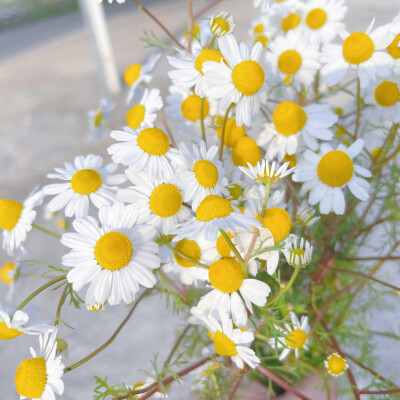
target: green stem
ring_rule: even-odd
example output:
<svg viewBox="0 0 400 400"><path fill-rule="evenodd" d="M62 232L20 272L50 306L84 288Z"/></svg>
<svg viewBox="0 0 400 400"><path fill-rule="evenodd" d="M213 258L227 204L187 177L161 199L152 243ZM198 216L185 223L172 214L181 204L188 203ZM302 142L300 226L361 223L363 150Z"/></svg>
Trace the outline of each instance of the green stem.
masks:
<svg viewBox="0 0 400 400"><path fill-rule="evenodd" d="M209 266L193 259L189 257L177 250L172 246L170 242L169 242L164 243L175 253L181 257L193 263L193 267L194 266L198 265L204 268L209 269Z"/></svg>
<svg viewBox="0 0 400 400"><path fill-rule="evenodd" d="M241 267L243 276L245 279L248 278L246 263L235 246L232 242L231 240L223 229L219 229L219 230L221 234L232 251L235 255Z"/></svg>
<svg viewBox="0 0 400 400"><path fill-rule="evenodd" d="M226 128L227 121L229 113L234 103L231 103L227 110L226 111L224 118L221 132L221 136L220 140L221 140L219 156L219 160L222 161L223 155L224 140Z"/></svg>
<svg viewBox="0 0 400 400"><path fill-rule="evenodd" d="M204 122L204 106L205 98L201 98L200 103L200 121L202 136L203 141L206 143L206 136Z"/></svg>
<svg viewBox="0 0 400 400"><path fill-rule="evenodd" d="M360 122L361 112L361 91L360 80L358 77L357 82L357 115L356 122L355 131L353 139L355 140L357 139Z"/></svg>
<svg viewBox="0 0 400 400"><path fill-rule="evenodd" d="M66 298L68 289L72 285L69 283L67 284L66 284L61 296L60 299L57 310L56 315L54 326L58 326L60 320L61 310Z"/></svg>
<svg viewBox="0 0 400 400"><path fill-rule="evenodd" d="M34 228L45 233L60 239L61 237L60 235L50 231L37 225L33 223L32 226Z"/></svg>

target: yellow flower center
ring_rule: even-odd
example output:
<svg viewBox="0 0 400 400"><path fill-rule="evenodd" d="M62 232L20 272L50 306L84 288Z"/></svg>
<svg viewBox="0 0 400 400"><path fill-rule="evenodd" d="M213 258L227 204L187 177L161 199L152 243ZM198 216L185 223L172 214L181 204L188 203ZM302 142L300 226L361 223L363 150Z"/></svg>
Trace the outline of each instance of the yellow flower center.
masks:
<svg viewBox="0 0 400 400"><path fill-rule="evenodd" d="M205 188L209 189L214 187L217 184L219 176L218 175L218 170L216 166L211 162L203 159L198 161L194 164L193 169L194 173L199 184Z"/></svg>
<svg viewBox="0 0 400 400"><path fill-rule="evenodd" d="M158 216L163 218L167 218L176 215L181 208L183 202L181 193L179 189L175 186L171 184L161 184L154 189L150 197L149 202L150 208L153 213Z"/></svg>
<svg viewBox="0 0 400 400"><path fill-rule="evenodd" d="M140 148L145 152L151 155L159 156L163 155L168 151L170 143L168 136L160 129L156 128L144 128L139 134L137 138L137 143Z"/></svg>
<svg viewBox="0 0 400 400"><path fill-rule="evenodd" d="M11 284L14 280L13 272L15 271L16 265L15 263L6 263L2 268L1 270L0 277L3 282L7 284Z"/></svg>
<svg viewBox="0 0 400 400"><path fill-rule="evenodd" d="M248 161L254 167L261 159L261 152L255 141L251 137L245 136L237 140L237 141L233 149L232 154L232 159L233 163L237 166L242 166L247 167Z"/></svg>
<svg viewBox="0 0 400 400"><path fill-rule="evenodd" d="M329 358L325 361L327 361L326 369L329 374L337 376L340 375L344 373L347 367L345 360L340 355L336 354L331 354Z"/></svg>
<svg viewBox="0 0 400 400"><path fill-rule="evenodd" d="M237 200L243 195L243 191L242 187L237 184L232 184L226 188L228 189L231 199L229 200Z"/></svg>
<svg viewBox="0 0 400 400"><path fill-rule="evenodd" d="M228 146L229 147L233 147L240 138L245 136L246 134L245 126L238 127L234 118L227 120L225 129L224 138L224 145ZM222 131L222 127L218 127L217 130L217 134L220 139L221 137Z"/></svg>
<svg viewBox="0 0 400 400"><path fill-rule="evenodd" d="M32 399L37 399L41 398L46 386L47 380L47 375L46 362L43 357L36 357L38 358L33 358L22 361L19 365L15 377L15 382L17 393L22 396Z"/></svg>
<svg viewBox="0 0 400 400"><path fill-rule="evenodd" d="M269 43L269 38L264 35L262 35L258 36L254 41L254 45L255 44L259 42L262 44L264 49L268 48L267 47L268 41Z"/></svg>
<svg viewBox="0 0 400 400"><path fill-rule="evenodd" d="M395 59L399 59L400 57L400 48L399 44L400 40L400 34L398 34L393 41L388 47L387 50L390 55Z"/></svg>
<svg viewBox="0 0 400 400"><path fill-rule="evenodd" d="M353 163L351 159L345 152L338 150L333 150L324 155L319 162L317 168L317 173L320 180L327 185L333 187L340 187L350 181L353 175L354 169Z"/></svg>
<svg viewBox="0 0 400 400"><path fill-rule="evenodd" d="M187 239L181 239L175 246L175 250L184 255L197 262L200 262L201 252L199 245L194 241ZM191 267L197 264L195 263L180 255L181 254L174 253L174 257L176 262L181 266L185 268Z"/></svg>
<svg viewBox="0 0 400 400"><path fill-rule="evenodd" d="M264 31L264 27L263 23L261 23L257 24L253 29L253 33L256 35L259 35L260 34Z"/></svg>
<svg viewBox="0 0 400 400"><path fill-rule="evenodd" d="M327 19L327 14L323 9L319 8L315 8L309 12L306 18L306 23L310 29L312 29L316 30L322 27L325 23Z"/></svg>
<svg viewBox="0 0 400 400"><path fill-rule="evenodd" d="M289 339L285 339L285 343L288 347L293 348L300 348L304 345L306 341L308 336L306 332L300 329L296 329L288 333L287 338Z"/></svg>
<svg viewBox="0 0 400 400"><path fill-rule="evenodd" d="M390 107L394 105L399 101L400 95L399 87L393 82L388 81L384 81L377 86L374 93L377 104L383 107Z"/></svg>
<svg viewBox="0 0 400 400"><path fill-rule="evenodd" d="M223 333L219 331L217 331L213 334L212 338L214 342L214 344L215 350L218 355L229 357L235 357L238 353L235 346L234 342L230 339Z"/></svg>
<svg viewBox="0 0 400 400"><path fill-rule="evenodd" d="M131 85L139 78L141 71L142 66L139 64L133 64L125 70L124 79L125 83L129 86L133 86Z"/></svg>
<svg viewBox="0 0 400 400"><path fill-rule="evenodd" d="M198 36L200 32L200 26L198 24L194 24L192 33L193 33L194 36ZM186 38L187 38L189 33L188 29L186 28L185 27L184 36Z"/></svg>
<svg viewBox="0 0 400 400"><path fill-rule="evenodd" d="M291 155L287 154L285 154L283 161L284 163L289 162L289 168L292 168L297 165L297 159L296 154Z"/></svg>
<svg viewBox="0 0 400 400"><path fill-rule="evenodd" d="M275 244L279 243L282 240L287 236L290 231L291 225L291 220L290 216L287 211L283 209L278 207L268 208L265 212L264 217L262 223L263 227L268 228L273 236ZM259 219L259 216L256 218Z"/></svg>
<svg viewBox="0 0 400 400"><path fill-rule="evenodd" d="M247 60L241 62L234 67L232 71L232 79L233 83L238 90L244 95L250 96L253 95L259 91L263 85L265 80L265 74L263 69L260 64L255 61L251 60Z"/></svg>
<svg viewBox="0 0 400 400"><path fill-rule="evenodd" d="M103 268L113 271L119 270L127 265L131 259L133 252L131 241L125 234L118 232L108 232L99 238L96 243L94 250L95 257L99 265Z"/></svg>
<svg viewBox="0 0 400 400"><path fill-rule="evenodd" d="M370 59L375 49L374 44L370 36L365 33L359 32L354 32L347 37L344 42L342 52L343 52L343 56L348 63L353 64L359 64L364 62Z"/></svg>
<svg viewBox="0 0 400 400"><path fill-rule="evenodd" d="M103 117L104 115L102 111L98 110L97 109L95 116L93 120L93 123L96 128L100 126L103 122Z"/></svg>
<svg viewBox="0 0 400 400"><path fill-rule="evenodd" d="M0 199L0 228L6 230L11 231L17 224L22 212L23 208L23 204L19 202L12 200L4 199Z"/></svg>
<svg viewBox="0 0 400 400"><path fill-rule="evenodd" d="M302 58L300 54L295 50L287 50L283 52L282 52L278 59L278 67L281 72L285 74L290 75L295 74L300 68L302 64Z"/></svg>
<svg viewBox="0 0 400 400"><path fill-rule="evenodd" d="M219 218L224 218L228 216L233 210L232 206L228 200L220 196L214 195L209 195L203 199L197 208L196 211L197 220L199 221L208 222L214 219Z"/></svg>
<svg viewBox="0 0 400 400"><path fill-rule="evenodd" d="M243 276L240 264L236 260L232 258L228 258L224 259L221 259L212 263L209 269L209 280L213 287L222 292L227 293L232 293L236 291L241 287L243 280Z"/></svg>
<svg viewBox="0 0 400 400"><path fill-rule="evenodd" d="M301 17L298 14L294 13L290 13L286 18L282 19L281 23L281 27L284 32L287 32L295 28L299 25L301 21Z"/></svg>
<svg viewBox="0 0 400 400"><path fill-rule="evenodd" d="M216 244L216 248L218 252L222 258L232 258L231 254L231 250L229 246L226 241L222 235L220 235L217 239ZM234 237L228 230L227 234L230 239L232 239Z"/></svg>
<svg viewBox="0 0 400 400"><path fill-rule="evenodd" d="M371 153L371 157L375 159L381 158L383 156L384 152L383 152L381 147L376 147L376 149L375 147Z"/></svg>
<svg viewBox="0 0 400 400"><path fill-rule="evenodd" d="M101 175L96 171L92 169L82 169L76 172L75 172L71 180L71 186L74 191L79 194L83 195L87 195L96 191L101 187L102 181Z"/></svg>
<svg viewBox="0 0 400 400"><path fill-rule="evenodd" d="M200 120L200 107L201 99L197 94L193 94L189 96L182 102L181 109L182 114L185 119L194 122ZM204 99L203 112L203 118L209 114L209 104L207 100L208 99Z"/></svg>
<svg viewBox="0 0 400 400"><path fill-rule="evenodd" d="M207 61L209 61L220 62L223 57L222 53L220 51L211 49L203 49L197 57L195 61L194 65L197 71L204 75L203 70L202 72L203 63Z"/></svg>
<svg viewBox="0 0 400 400"><path fill-rule="evenodd" d="M138 129L144 120L146 109L142 104L138 104L129 110L126 116L128 126L133 129Z"/></svg>
<svg viewBox="0 0 400 400"><path fill-rule="evenodd" d="M278 133L284 136L289 136L293 135L302 130L305 125L307 121L307 116L305 112L302 107L293 102L286 101L278 104L273 113L273 121L276 129Z"/></svg>
<svg viewBox="0 0 400 400"><path fill-rule="evenodd" d="M0 340L8 340L13 339L24 334L20 331L14 328L8 328L6 322L0 322Z"/></svg>
<svg viewBox="0 0 400 400"><path fill-rule="evenodd" d="M228 23L225 19L221 18L215 18L212 23L210 28L213 33L217 31L219 27L220 31L219 34L225 34L230 31L230 27Z"/></svg>

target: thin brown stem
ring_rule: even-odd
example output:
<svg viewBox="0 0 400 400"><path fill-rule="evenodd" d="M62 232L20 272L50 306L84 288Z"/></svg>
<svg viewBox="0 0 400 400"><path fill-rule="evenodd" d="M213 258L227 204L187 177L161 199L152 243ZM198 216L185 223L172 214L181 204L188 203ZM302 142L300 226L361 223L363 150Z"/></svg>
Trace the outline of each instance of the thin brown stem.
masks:
<svg viewBox="0 0 400 400"><path fill-rule="evenodd" d="M353 138L355 141L357 138L360 124L361 110L361 89L360 80L358 77L357 82L357 114L356 121L355 132Z"/></svg>
<svg viewBox="0 0 400 400"><path fill-rule="evenodd" d="M345 261L360 261L379 260L400 260L400 256L385 256L381 257L356 257L346 258Z"/></svg>
<svg viewBox="0 0 400 400"><path fill-rule="evenodd" d="M179 346L181 342L187 333L189 329L191 326L189 323L182 332L176 341L169 355L164 363L165 366L169 366L168 365L172 358L175 352Z"/></svg>
<svg viewBox="0 0 400 400"><path fill-rule="evenodd" d="M192 0L188 0L188 28L187 45L186 49L190 54L191 50L191 46L193 38L194 20L193 13L193 9Z"/></svg>
<svg viewBox="0 0 400 400"><path fill-rule="evenodd" d="M220 141L221 141L220 146L219 156L219 160L222 161L223 156L223 152L225 136L226 127L229 113L234 104L232 102L226 111L224 118L221 132L221 136Z"/></svg>
<svg viewBox="0 0 400 400"><path fill-rule="evenodd" d="M242 374L240 374L239 378L236 383L230 395L228 400L233 400L236 393L241 383L244 376L243 372Z"/></svg>
<svg viewBox="0 0 400 400"><path fill-rule="evenodd" d="M400 388L396 389L394 389L375 391L363 390L359 391L359 394L367 394L374 395L372 394L381 395L392 394L396 393L400 393Z"/></svg>
<svg viewBox="0 0 400 400"><path fill-rule="evenodd" d="M201 10L201 11L194 15L193 19L195 20L205 13L210 9L216 5L217 4L221 2L223 0L215 0L215 1L211 3L207 6Z"/></svg>

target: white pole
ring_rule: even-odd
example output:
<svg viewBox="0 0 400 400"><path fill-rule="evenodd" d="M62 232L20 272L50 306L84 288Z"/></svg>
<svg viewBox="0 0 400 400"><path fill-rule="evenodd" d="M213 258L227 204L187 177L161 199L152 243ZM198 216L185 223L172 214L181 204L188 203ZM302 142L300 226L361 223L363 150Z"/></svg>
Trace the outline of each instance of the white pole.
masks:
<svg viewBox="0 0 400 400"><path fill-rule="evenodd" d="M112 95L117 95L121 90L115 59L113 55L110 39L105 18L103 6L95 0L79 0L80 5L86 26L89 32L94 50L100 76L103 84L108 93Z"/></svg>

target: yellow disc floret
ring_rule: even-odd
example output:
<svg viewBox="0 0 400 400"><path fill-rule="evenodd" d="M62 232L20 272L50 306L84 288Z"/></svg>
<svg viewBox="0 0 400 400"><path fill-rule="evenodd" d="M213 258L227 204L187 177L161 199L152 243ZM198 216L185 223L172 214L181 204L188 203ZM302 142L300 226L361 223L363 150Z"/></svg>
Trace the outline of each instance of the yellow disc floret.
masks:
<svg viewBox="0 0 400 400"><path fill-rule="evenodd" d="M287 50L283 52L279 55L278 62L278 67L280 71L284 74L291 75L296 73L300 68L302 64L302 58L300 54L295 50Z"/></svg>
<svg viewBox="0 0 400 400"><path fill-rule="evenodd" d="M216 166L211 162L207 160L202 159L194 163L193 169L194 173L199 184L203 187L208 189L213 188L217 184L219 176L218 175L218 170Z"/></svg>
<svg viewBox="0 0 400 400"><path fill-rule="evenodd" d="M102 124L103 124L104 119L104 115L102 111L98 110L97 110L95 115L92 121L93 121L94 126L97 128Z"/></svg>
<svg viewBox="0 0 400 400"><path fill-rule="evenodd" d="M399 59L400 57L400 45L399 47L400 39L400 34L398 34L393 41L388 47L387 50L390 55L395 59Z"/></svg>
<svg viewBox="0 0 400 400"><path fill-rule="evenodd" d="M303 129L307 121L307 116L305 112L302 107L293 102L289 101L285 101L278 104L275 109L273 113L273 121L276 129L278 133L284 136L290 136L295 134Z"/></svg>
<svg viewBox="0 0 400 400"><path fill-rule="evenodd" d="M265 80L265 74L263 69L260 64L255 61L251 60L247 60L241 62L234 67L232 71L232 79L233 83L238 90L240 92L244 95L251 96L258 92L264 84Z"/></svg>
<svg viewBox="0 0 400 400"><path fill-rule="evenodd" d="M17 224L22 212L23 208L23 204L19 202L13 200L5 199L0 199L0 228L6 230L11 231Z"/></svg>
<svg viewBox="0 0 400 400"><path fill-rule="evenodd" d="M171 184L161 184L154 189L150 197L149 201L149 205L152 212L156 215L160 217L165 218L171 217L177 214L181 208L183 202L181 193L179 189L175 186Z"/></svg>
<svg viewBox="0 0 400 400"><path fill-rule="evenodd" d="M335 376L339 376L343 374L346 370L348 366L344 358L339 355L340 354L334 353L327 357L327 358L324 363L326 369L329 374Z"/></svg>
<svg viewBox="0 0 400 400"><path fill-rule="evenodd" d="M299 25L301 21L301 17L298 14L294 13L290 13L286 18L282 19L281 23L281 27L284 32L288 32L290 30L294 29Z"/></svg>
<svg viewBox="0 0 400 400"><path fill-rule="evenodd" d="M246 134L245 126L244 125L239 127L236 123L236 120L233 118L227 120L225 129L224 138L224 145L228 146L229 147L234 147L237 141L241 138L245 136ZM222 127L218 127L217 130L217 134L220 139L221 137L222 131Z"/></svg>
<svg viewBox="0 0 400 400"><path fill-rule="evenodd" d="M11 263L6 263L2 268L0 273L0 277L3 282L7 284L11 284L14 280L14 272L16 268L16 265L17 264L9 262Z"/></svg>
<svg viewBox="0 0 400 400"><path fill-rule="evenodd" d="M137 138L137 143L140 148L145 152L151 155L160 156L165 154L168 150L170 145L170 141L168 137L161 129L155 128L144 128L139 134Z"/></svg>
<svg viewBox="0 0 400 400"><path fill-rule="evenodd" d="M98 264L103 268L113 271L119 270L127 265L131 259L133 252L132 244L129 238L124 234L120 232L108 232L99 238L96 243L94 250L94 254Z"/></svg>
<svg viewBox="0 0 400 400"><path fill-rule="evenodd" d="M95 170L91 169L82 169L76 172L75 172L71 180L71 188L77 193L83 195L87 195L96 191L101 187L102 181L101 175Z"/></svg>
<svg viewBox="0 0 400 400"><path fill-rule="evenodd" d="M224 259L221 259L212 263L209 269L209 278L210 282L214 288L224 293L232 293L236 291L241 287L243 280L243 276L240 264L236 260L232 258L228 258Z"/></svg>
<svg viewBox="0 0 400 400"><path fill-rule="evenodd" d="M46 360L42 357L36 357L38 358L33 358L22 361L19 365L15 377L15 382L17 393L22 396L32 399L40 399L46 387L47 379Z"/></svg>
<svg viewBox="0 0 400 400"><path fill-rule="evenodd" d="M260 23L256 25L253 29L253 31L254 35L258 35L261 34L264 30L264 24L262 23Z"/></svg>
<svg viewBox="0 0 400 400"><path fill-rule="evenodd" d="M217 239L216 244L216 248L218 252L222 258L231 258L231 249L228 244L224 237L221 234ZM233 237L233 236L228 230L227 234L230 239L234 238Z"/></svg>
<svg viewBox="0 0 400 400"><path fill-rule="evenodd" d="M232 154L232 159L233 163L237 166L242 166L247 167L248 161L254 167L261 159L261 151L254 139L247 136L244 136L237 141L233 149Z"/></svg>
<svg viewBox="0 0 400 400"><path fill-rule="evenodd" d="M213 334L212 338L214 342L214 344L215 350L218 355L229 357L235 357L238 353L235 346L234 342L230 339L223 333L219 331L217 331Z"/></svg>
<svg viewBox="0 0 400 400"><path fill-rule="evenodd" d="M384 81L377 86L374 93L375 99L378 104L383 107L390 107L396 104L400 99L400 93L399 88L396 83L389 81Z"/></svg>
<svg viewBox="0 0 400 400"><path fill-rule="evenodd" d="M194 65L197 71L204 75L202 68L203 68L203 64L204 62L209 61L220 62L223 57L222 53L220 51L211 49L203 49L197 57L195 61Z"/></svg>
<svg viewBox="0 0 400 400"><path fill-rule="evenodd" d="M229 200L217 195L209 195L203 199L199 205L196 210L197 221L208 222L217 218L224 218L228 216L233 210Z"/></svg>
<svg viewBox="0 0 400 400"><path fill-rule="evenodd" d="M194 241L187 239L181 239L175 246L175 250L181 254L174 252L174 257L176 262L181 266L185 268L193 267L195 265L200 261L201 251L199 245ZM192 262L183 256L186 256L196 262Z"/></svg>
<svg viewBox="0 0 400 400"><path fill-rule="evenodd" d="M264 49L268 48L267 47L268 41L269 43L269 38L267 36L263 35L259 35L254 41L253 43L255 44L259 42L261 43Z"/></svg>
<svg viewBox="0 0 400 400"><path fill-rule="evenodd" d="M210 27L211 32L220 36L222 36L229 32L230 28L229 23L223 18L215 18L212 23Z"/></svg>
<svg viewBox="0 0 400 400"><path fill-rule="evenodd" d="M290 154L285 154L283 161L284 163L289 162L289 168L292 168L296 166L297 164L297 159L296 154L288 155Z"/></svg>
<svg viewBox="0 0 400 400"><path fill-rule="evenodd" d="M309 12L306 18L306 23L310 29L316 30L321 28L325 23L327 19L327 15L326 11L320 8L315 8Z"/></svg>
<svg viewBox="0 0 400 400"><path fill-rule="evenodd" d="M345 152L338 150L333 150L324 155L319 162L317 168L317 173L320 180L327 185L333 187L340 187L349 182L353 176L354 168L353 163L351 159Z"/></svg>
<svg viewBox="0 0 400 400"><path fill-rule="evenodd" d="M142 104L138 104L129 110L126 116L128 126L133 129L138 129L144 120L146 109Z"/></svg>
<svg viewBox="0 0 400 400"><path fill-rule="evenodd" d="M24 334L23 333L17 329L13 328L9 328L6 323L6 322L1 321L0 324L0 340L8 340L13 339Z"/></svg>
<svg viewBox="0 0 400 400"><path fill-rule="evenodd" d="M183 116L186 120L194 122L200 120L200 109L201 99L197 94L192 94L185 99L182 103L181 107L181 111ZM209 104L207 100L208 99L204 99L203 110L203 118L209 114Z"/></svg>
<svg viewBox="0 0 400 400"><path fill-rule="evenodd" d="M359 64L364 62L370 59L375 49L374 44L370 36L365 33L361 32L355 32L351 34L344 40L342 52L343 52L343 56L348 63L353 64Z"/></svg>
<svg viewBox="0 0 400 400"><path fill-rule="evenodd" d="M302 348L306 341L308 336L306 332L300 329L296 329L291 331L287 334L287 339L285 339L285 343L288 347L293 348Z"/></svg>
<svg viewBox="0 0 400 400"><path fill-rule="evenodd" d="M124 79L125 83L129 86L133 86L131 85L139 78L141 71L142 66L139 64L133 64L125 70Z"/></svg>
<svg viewBox="0 0 400 400"><path fill-rule="evenodd" d="M265 211L264 217L262 222L262 226L269 229L274 239L275 244L279 243L282 240L287 236L290 231L291 225L291 220L290 216L287 211L281 208L277 207L269 208Z"/></svg>

